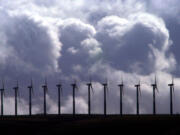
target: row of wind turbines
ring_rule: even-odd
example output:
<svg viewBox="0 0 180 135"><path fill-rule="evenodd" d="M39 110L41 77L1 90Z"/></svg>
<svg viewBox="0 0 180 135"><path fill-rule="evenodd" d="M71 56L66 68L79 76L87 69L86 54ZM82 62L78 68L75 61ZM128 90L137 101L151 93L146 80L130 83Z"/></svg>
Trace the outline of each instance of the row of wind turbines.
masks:
<svg viewBox="0 0 180 135"><path fill-rule="evenodd" d="M157 82L155 76L155 82L152 84L151 85L153 89L153 115L156 115L156 92L158 92ZM90 80L87 84L86 84L88 88L88 115L91 115L91 90L93 93L93 87L91 79ZM134 85L136 89L136 114L139 115L139 97L141 94L141 87L140 80L138 84ZM75 82L71 84L72 88L72 95L73 99L72 103L73 107L72 109L73 111L73 115L74 117L76 113L75 98L75 93L78 88L76 81L73 81ZM104 95L104 114L106 117L107 113L107 102L106 98L108 89L108 84L107 79L105 83L102 83ZM32 95L34 90L33 89L33 82L31 79L31 82L29 86L27 87L29 91L29 114L31 117L32 113ZM123 101L124 85L123 81L118 85L120 92L120 115L123 115ZM170 115L173 115L173 98L174 86L174 82L172 78L172 83L168 84L168 85L170 88ZM58 92L58 115L61 115L61 102L62 84L60 83L56 85ZM46 104L46 97L48 89L47 81L45 78L45 82L42 86L43 91L44 95L44 115L48 114L47 113ZM18 106L17 101L19 93L19 87L18 82L17 80L17 85L14 87L13 88L15 92L15 116L19 115L18 114L17 106ZM3 113L4 106L3 105L3 100L5 92L4 81L2 83L2 87L0 90L1 94L1 116L5 115Z"/></svg>

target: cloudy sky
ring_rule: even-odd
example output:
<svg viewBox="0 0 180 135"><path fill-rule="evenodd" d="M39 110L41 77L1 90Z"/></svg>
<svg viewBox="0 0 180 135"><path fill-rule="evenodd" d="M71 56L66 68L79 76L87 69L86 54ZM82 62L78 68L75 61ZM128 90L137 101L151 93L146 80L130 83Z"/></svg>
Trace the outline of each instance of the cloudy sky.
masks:
<svg viewBox="0 0 180 135"><path fill-rule="evenodd" d="M124 113L132 114L136 112L136 101L134 84L137 84L141 79L141 85L142 95L140 98L140 113L152 113L152 87L150 86L154 81L155 74L157 77L159 92L157 95L157 113L169 113L169 90L168 83L170 83L173 76L175 84L174 105L174 113L180 113L180 60L180 56L179 52L180 46L180 13L179 0L92 0L90 1L84 0L15 0L17 1L8 0L0 0L0 77L4 78L6 91L5 98L5 114L14 114L14 92L12 87L16 85L16 81L19 80L20 90L18 110L20 114L28 114L28 86L32 77L34 84L33 109L33 113L42 113L43 103L43 91L41 86L44 82L44 78L47 78L48 85L49 89L47 98L48 104L48 113L57 113L57 88L54 86L60 81L63 85L63 96L62 111L65 113L72 113L72 89L70 85L76 78L79 88L76 95L76 108L77 113L87 113L87 86L85 85L91 75L93 81L94 93L92 96L92 109L93 113L103 113L103 88L101 84L108 77L109 90L107 98L107 113L119 113L119 89L117 85L123 78L124 84Z"/></svg>

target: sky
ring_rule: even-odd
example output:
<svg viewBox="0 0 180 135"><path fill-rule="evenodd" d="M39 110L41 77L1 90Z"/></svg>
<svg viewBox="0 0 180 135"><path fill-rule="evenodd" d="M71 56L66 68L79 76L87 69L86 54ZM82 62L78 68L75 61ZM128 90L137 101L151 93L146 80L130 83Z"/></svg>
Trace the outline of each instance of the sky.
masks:
<svg viewBox="0 0 180 135"><path fill-rule="evenodd" d="M144 114L148 114L152 113L152 89L151 85L154 81L155 76L157 76L157 83L159 91L156 98L157 102L157 113L169 113L169 89L168 85L174 77L175 88L174 100L174 113L180 113L180 61L179 48L180 40L179 36L180 32L180 4L179 0L95 0L88 1L84 0L18 0L14 1L10 0L0 0L0 76L5 82L5 103L4 108L5 114L14 114L14 93L13 89L18 79L19 85L19 91L18 110L19 114L28 114L28 91L27 87L30 83L31 78L33 78L34 91L33 100L33 114L42 113L43 109L43 91L42 86L46 77L48 82L47 109L47 113L57 113L57 91L56 84L61 82L63 86L62 105L62 113L72 113L72 87L69 85L76 80L79 89L76 93L76 113L87 113L88 109L87 102L87 88L86 84L91 77L93 83L94 93L91 98L92 100L92 113L103 113L103 86L101 85L107 78L109 91L107 97L107 113L114 114L119 113L119 89L117 85L123 80L124 84L123 107L123 113L132 114L136 113L136 90L134 85L141 81L140 113Z"/></svg>

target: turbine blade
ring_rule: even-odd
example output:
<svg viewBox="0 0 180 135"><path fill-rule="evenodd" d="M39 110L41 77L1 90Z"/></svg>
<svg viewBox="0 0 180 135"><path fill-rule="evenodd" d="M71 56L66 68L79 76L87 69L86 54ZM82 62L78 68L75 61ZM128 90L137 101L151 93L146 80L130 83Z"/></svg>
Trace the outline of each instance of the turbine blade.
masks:
<svg viewBox="0 0 180 135"><path fill-rule="evenodd" d="M155 87L157 88L155 88L158 93L159 93L159 90L157 86Z"/></svg>
<svg viewBox="0 0 180 135"><path fill-rule="evenodd" d="M45 76L45 85L47 85L47 78Z"/></svg>
<svg viewBox="0 0 180 135"><path fill-rule="evenodd" d="M139 84L139 89L140 97L142 95L141 90L141 88Z"/></svg>
<svg viewBox="0 0 180 135"><path fill-rule="evenodd" d="M174 92L174 86L172 86L173 94Z"/></svg>
<svg viewBox="0 0 180 135"><path fill-rule="evenodd" d="M3 91L3 95L6 96L5 91Z"/></svg>
<svg viewBox="0 0 180 135"><path fill-rule="evenodd" d="M17 95L20 96L19 93L19 83L17 79Z"/></svg>
<svg viewBox="0 0 180 135"><path fill-rule="evenodd" d="M109 90L108 85L106 86L107 94L109 94Z"/></svg>
<svg viewBox="0 0 180 135"><path fill-rule="evenodd" d="M172 83L174 86L174 77L172 77Z"/></svg>
<svg viewBox="0 0 180 135"><path fill-rule="evenodd" d="M61 85L60 90L62 96L63 94L63 90Z"/></svg>
<svg viewBox="0 0 180 135"><path fill-rule="evenodd" d="M32 93L34 96L34 92L33 81L31 77L31 81Z"/></svg>
<svg viewBox="0 0 180 135"><path fill-rule="evenodd" d="M175 101L175 96L174 87L173 85L173 98Z"/></svg>
<svg viewBox="0 0 180 135"><path fill-rule="evenodd" d="M89 78L90 84L92 81L92 79L90 75Z"/></svg>
<svg viewBox="0 0 180 135"><path fill-rule="evenodd" d="M4 86L4 79L2 79L2 91L4 96L5 96L5 92L4 89L5 91Z"/></svg>
<svg viewBox="0 0 180 135"><path fill-rule="evenodd" d="M77 85L77 80L75 80L75 90L76 88L78 92L79 90L79 89Z"/></svg>
<svg viewBox="0 0 180 135"><path fill-rule="evenodd" d="M157 84L157 79L155 74L155 84Z"/></svg>
<svg viewBox="0 0 180 135"><path fill-rule="evenodd" d="M48 94L48 89L47 82L47 78L45 78L45 90Z"/></svg>
<svg viewBox="0 0 180 135"><path fill-rule="evenodd" d="M17 89L17 97L19 97L20 98L19 86Z"/></svg>
<svg viewBox="0 0 180 135"><path fill-rule="evenodd" d="M34 89L32 85L32 93L34 97Z"/></svg>
<svg viewBox="0 0 180 135"><path fill-rule="evenodd" d="M20 96L19 89L17 91L17 97L19 102L22 102L20 100Z"/></svg>
<svg viewBox="0 0 180 135"><path fill-rule="evenodd" d="M17 87L19 87L19 84L17 79Z"/></svg>
<svg viewBox="0 0 180 135"><path fill-rule="evenodd" d="M155 89L159 94L159 90L157 86L157 76L155 74Z"/></svg>
<svg viewBox="0 0 180 135"><path fill-rule="evenodd" d="M124 84L122 87L122 93L124 96Z"/></svg>
<svg viewBox="0 0 180 135"><path fill-rule="evenodd" d="M4 79L2 79L2 88L4 91Z"/></svg>
<svg viewBox="0 0 180 135"><path fill-rule="evenodd" d="M123 86L123 77L121 77L121 83Z"/></svg>
<svg viewBox="0 0 180 135"><path fill-rule="evenodd" d="M90 87L94 95L94 90L92 86L92 85L91 83Z"/></svg>
<svg viewBox="0 0 180 135"><path fill-rule="evenodd" d="M48 94L49 91L47 85L46 87L46 91Z"/></svg>

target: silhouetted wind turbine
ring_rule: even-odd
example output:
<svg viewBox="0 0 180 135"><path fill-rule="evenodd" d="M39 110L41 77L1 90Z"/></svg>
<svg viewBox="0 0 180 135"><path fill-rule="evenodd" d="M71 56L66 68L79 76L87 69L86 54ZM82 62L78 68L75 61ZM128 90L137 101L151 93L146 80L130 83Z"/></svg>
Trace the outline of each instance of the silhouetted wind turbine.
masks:
<svg viewBox="0 0 180 135"><path fill-rule="evenodd" d="M123 113L123 104L122 99L123 95L122 97L123 93L123 88L124 84L123 83L123 79L121 83L121 84L118 85L120 89L120 115L124 114Z"/></svg>
<svg viewBox="0 0 180 135"><path fill-rule="evenodd" d="M157 114L156 113L156 90L158 92L157 82L156 77L155 75L155 83L150 85L153 87L153 115Z"/></svg>
<svg viewBox="0 0 180 135"><path fill-rule="evenodd" d="M104 88L104 114L106 117L107 113L107 109L106 98L106 93L108 90L108 89L107 78L105 83L102 83L102 84Z"/></svg>
<svg viewBox="0 0 180 135"><path fill-rule="evenodd" d="M174 91L174 79L172 77L172 83L167 85L170 87L170 114L173 115L173 94L172 94Z"/></svg>
<svg viewBox="0 0 180 135"><path fill-rule="evenodd" d="M33 82L31 78L31 83L29 87L28 85L29 93L29 115L33 114L32 113L32 100L33 86Z"/></svg>
<svg viewBox="0 0 180 135"><path fill-rule="evenodd" d="M74 117L76 112L75 109L75 90L78 89L76 82L76 81L75 79L74 83L71 84L71 85L73 89L73 115Z"/></svg>
<svg viewBox="0 0 180 135"><path fill-rule="evenodd" d="M3 102L4 90L5 90L4 87L4 80L2 80L2 88L0 89L1 93L1 116L3 116L3 111L4 113L3 108L4 110L3 106Z"/></svg>
<svg viewBox="0 0 180 135"><path fill-rule="evenodd" d="M87 83L88 89L88 113L90 116L91 112L91 89L93 93L93 90L91 78L89 83Z"/></svg>
<svg viewBox="0 0 180 135"><path fill-rule="evenodd" d="M46 115L47 114L46 109L46 96L48 89L47 84L47 80L45 78L45 83L42 87L44 92L44 115Z"/></svg>
<svg viewBox="0 0 180 135"><path fill-rule="evenodd" d="M17 108L17 97L19 93L19 89L18 80L17 83L17 87L16 85L13 89L15 90L15 115L16 117L18 112L16 111L18 111Z"/></svg>
<svg viewBox="0 0 180 135"><path fill-rule="evenodd" d="M62 85L60 83L56 85L58 89L58 113L60 116L61 112L61 95L62 89Z"/></svg>
<svg viewBox="0 0 180 135"><path fill-rule="evenodd" d="M137 115L139 115L139 92L141 96L140 82L139 80L139 84L137 84L135 85L136 89L136 93L137 103L136 108L137 106Z"/></svg>

